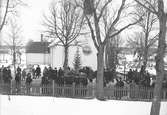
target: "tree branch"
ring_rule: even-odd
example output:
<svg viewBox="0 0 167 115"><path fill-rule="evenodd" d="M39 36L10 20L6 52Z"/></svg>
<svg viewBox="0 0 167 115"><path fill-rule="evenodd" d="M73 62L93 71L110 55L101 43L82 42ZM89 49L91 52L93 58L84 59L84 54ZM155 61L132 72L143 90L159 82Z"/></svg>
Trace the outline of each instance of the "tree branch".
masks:
<svg viewBox="0 0 167 115"><path fill-rule="evenodd" d="M104 11L109 3L113 1L112 0L108 0L102 8L98 17L97 19L98 23L100 19L103 14Z"/></svg>
<svg viewBox="0 0 167 115"><path fill-rule="evenodd" d="M110 25L106 36L110 36L109 35L112 29L119 20L120 18L121 13L124 8L124 7L126 0L122 0L121 6L120 7L118 11L117 17L116 18L111 25Z"/></svg>
<svg viewBox="0 0 167 115"><path fill-rule="evenodd" d="M121 29L119 30L115 33L110 36L108 36L108 38L112 38L119 34L120 33L124 30L131 26L136 24L140 22L142 20L142 16L139 20L133 23L129 24ZM104 45L106 43L108 39L106 38L103 43Z"/></svg>
<svg viewBox="0 0 167 115"><path fill-rule="evenodd" d="M9 0L7 0L5 12L2 22L2 24L0 26L0 33L5 23L8 11L9 5ZM2 10L1 8L0 10Z"/></svg>
<svg viewBox="0 0 167 115"><path fill-rule="evenodd" d="M148 3L151 8L147 7L147 6L140 2L138 1L140 0L135 0L137 3L146 9L154 14L158 15L156 14L159 14L157 12L152 5L152 4L147 1L147 5ZM151 9L152 7L152 11Z"/></svg>
<svg viewBox="0 0 167 115"><path fill-rule="evenodd" d="M91 37L92 35L93 42L97 50L99 49L99 47L97 41L96 42L94 31L90 21L87 16L85 16L88 23L89 28L91 32Z"/></svg>

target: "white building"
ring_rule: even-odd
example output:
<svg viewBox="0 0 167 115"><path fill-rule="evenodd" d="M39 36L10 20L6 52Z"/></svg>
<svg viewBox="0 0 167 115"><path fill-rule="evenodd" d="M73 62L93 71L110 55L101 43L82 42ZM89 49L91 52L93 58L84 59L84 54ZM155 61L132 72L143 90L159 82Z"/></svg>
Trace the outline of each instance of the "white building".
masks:
<svg viewBox="0 0 167 115"><path fill-rule="evenodd" d="M0 46L0 66L3 65L8 66L10 63L11 62L10 57L11 57L9 53L9 51L6 46Z"/></svg>
<svg viewBox="0 0 167 115"><path fill-rule="evenodd" d="M32 41L28 43L26 47L26 65L39 65L37 64L42 65L50 65L50 56L49 51L50 53L49 49L48 44L49 46L49 42L41 42L43 41L39 42L34 42Z"/></svg>
<svg viewBox="0 0 167 115"><path fill-rule="evenodd" d="M57 46L56 43L54 43L54 42L50 44L50 62L52 67L63 67L64 57L64 48L61 46ZM92 51L89 55L84 54L81 47L80 49L79 47L81 58L81 62L82 66L86 66L90 67L94 70L96 70L97 66L97 62L96 51L93 46L94 45L90 45L91 43L90 41L88 46L90 46L90 47ZM68 61L69 67L73 67L74 59L76 53L77 47L75 46L73 46L69 48L69 58L68 56L69 63Z"/></svg>
<svg viewBox="0 0 167 115"><path fill-rule="evenodd" d="M1 65L8 66L13 64L12 46L5 45L1 45L0 48L0 67ZM23 46L15 46L17 47L21 47L16 49L20 49L16 51L16 64L20 65L18 64L24 64L24 60L25 62L24 58L25 54L25 50Z"/></svg>
<svg viewBox="0 0 167 115"><path fill-rule="evenodd" d="M117 69L119 70L117 71L124 71L124 66L126 69L127 72L130 68L135 69L138 63L138 62L134 61L138 58L135 56L134 55L134 49L133 49L126 47L121 47L121 52L120 56L124 59L120 59L120 64ZM49 45L50 49L50 63L52 67L61 67L63 66L64 58L64 50L62 46L56 46L56 42L55 44L54 42ZM92 41L89 41L88 43L92 50L92 53L89 55L85 55L82 50L82 48L80 48L81 60L82 66L88 66L95 70L97 69L97 53ZM72 67L73 67L74 58L77 48L78 47L70 47L69 50L69 66ZM152 58L154 59L150 60L149 60L148 64L148 68L147 69L150 73L155 74L156 74L155 67L154 69L155 64L154 55ZM156 49L153 48L151 52L155 52ZM165 56L165 61L167 64L167 58ZM122 63L122 62L126 61L126 64Z"/></svg>

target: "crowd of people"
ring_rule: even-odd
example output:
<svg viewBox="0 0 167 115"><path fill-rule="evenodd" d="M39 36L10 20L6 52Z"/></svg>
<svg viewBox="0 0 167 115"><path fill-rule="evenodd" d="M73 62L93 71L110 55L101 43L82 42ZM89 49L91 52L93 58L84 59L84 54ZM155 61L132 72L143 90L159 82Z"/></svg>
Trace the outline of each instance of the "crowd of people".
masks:
<svg viewBox="0 0 167 115"><path fill-rule="evenodd" d="M12 78L10 66L6 67L5 68L2 64L2 67L0 69L0 77L1 83L3 80L4 83L9 84L11 83Z"/></svg>
<svg viewBox="0 0 167 115"><path fill-rule="evenodd" d="M10 87L9 87L11 83L12 78L11 71L10 67L6 67L2 66L0 69L0 83L2 83L2 81L5 85L5 87L3 87L4 90L8 92L6 93L10 93ZM2 85L0 86L2 87Z"/></svg>
<svg viewBox="0 0 167 115"><path fill-rule="evenodd" d="M81 73L80 75L81 72L78 73L78 74L73 70L69 67L68 66L67 74L65 74L65 71L60 67L57 71L57 68L54 68L54 69L51 67L47 68L46 66L43 71L43 74L41 82L42 85L46 85L50 83L54 80L56 84L61 85L73 85L71 84L75 83L75 85L80 85L78 84L86 86L88 84L88 80L86 76L86 75L85 73L85 77L81 77Z"/></svg>
<svg viewBox="0 0 167 115"><path fill-rule="evenodd" d="M15 82L16 89L19 93L20 87L23 82L29 92L31 84L34 79L38 79L41 80L40 86L41 85L47 85L52 84L53 80L58 85L65 86L63 85L69 86L73 85L78 86L86 86L89 84L94 84L96 83L92 81L96 81L97 71L93 71L92 69L88 67L84 67L82 68L77 72L69 67L66 74L65 73L64 69L60 67L59 69L50 67L45 67L42 71L40 66L38 64L37 67L32 66L32 67L27 69L27 68L22 69L18 66L16 69L15 73L15 77L13 78L10 66L6 67L2 66L0 69L0 79L2 84L2 82L9 85L10 85L12 80L12 78ZM151 76L147 71L142 71L142 69L139 71L130 69L127 73L126 75L121 74L115 71L107 69L104 69L104 87L109 87L113 86L116 87L120 87L129 86L127 87L135 86L154 87L154 83L153 80L155 80L155 76ZM167 88L167 80L164 80L163 85L164 88Z"/></svg>

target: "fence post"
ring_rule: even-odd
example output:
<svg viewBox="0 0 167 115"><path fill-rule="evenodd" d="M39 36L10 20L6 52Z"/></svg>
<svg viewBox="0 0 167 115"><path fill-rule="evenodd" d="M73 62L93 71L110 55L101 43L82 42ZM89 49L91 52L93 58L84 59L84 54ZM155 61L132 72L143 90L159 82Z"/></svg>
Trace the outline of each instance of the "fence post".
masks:
<svg viewBox="0 0 167 115"><path fill-rule="evenodd" d="M128 86L126 87L127 91L127 98L130 99L130 94L131 90L130 86Z"/></svg>
<svg viewBox="0 0 167 115"><path fill-rule="evenodd" d="M75 83L73 81L72 88L72 97L75 97Z"/></svg>
<svg viewBox="0 0 167 115"><path fill-rule="evenodd" d="M161 99L165 99L166 98L166 94L165 90L161 90L163 91L163 98Z"/></svg>
<svg viewBox="0 0 167 115"><path fill-rule="evenodd" d="M40 85L39 88L39 94L42 95L42 85Z"/></svg>
<svg viewBox="0 0 167 115"><path fill-rule="evenodd" d="M54 89L55 87L55 83L53 79L52 82L52 90L53 94L52 94L54 98L55 91Z"/></svg>
<svg viewBox="0 0 167 115"><path fill-rule="evenodd" d="M59 87L59 89L62 89L62 95L64 97L65 96L65 87L66 87L66 84L64 83L64 85L61 85L61 87ZM59 85L60 86L60 85Z"/></svg>
<svg viewBox="0 0 167 115"><path fill-rule="evenodd" d="M9 88L10 86L10 94L12 94L12 90L13 86L12 88L13 83L12 85L12 80L11 80L10 84Z"/></svg>

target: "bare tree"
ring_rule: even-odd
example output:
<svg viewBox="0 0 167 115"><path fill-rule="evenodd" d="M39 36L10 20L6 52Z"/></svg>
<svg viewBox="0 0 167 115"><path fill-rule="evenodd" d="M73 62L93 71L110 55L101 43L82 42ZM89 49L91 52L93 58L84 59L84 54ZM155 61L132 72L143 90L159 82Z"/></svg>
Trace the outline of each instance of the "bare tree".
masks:
<svg viewBox="0 0 167 115"><path fill-rule="evenodd" d="M3 8L2 5L3 7L3 2L4 1L0 0L0 33L5 23L8 11L9 5L9 0L6 1L6 4L4 16L2 16L3 11L2 13Z"/></svg>
<svg viewBox="0 0 167 115"><path fill-rule="evenodd" d="M4 25L6 24L7 18L9 14L9 13L13 13L16 14L17 10L16 12L16 7L20 5L27 5L20 0L0 0L0 32L1 32Z"/></svg>
<svg viewBox="0 0 167 115"><path fill-rule="evenodd" d="M142 31L140 34L142 35L137 34L136 39L138 35L139 37L139 39L143 39L145 40L140 40L141 42L140 46L141 46L140 50L137 51L140 51L141 56L138 57L141 57L143 59L142 68L144 72L146 68L149 55L149 51L150 47L152 47L154 45L158 38L158 33L154 35L152 35L153 32L156 33L155 30L155 25L159 22L157 22L158 20L155 14L145 9L141 6L138 3L135 8L136 8L135 11L136 15L143 16L143 20L139 23L138 24L139 27L141 27Z"/></svg>
<svg viewBox="0 0 167 115"><path fill-rule="evenodd" d="M44 25L46 27L47 27L46 31L50 36L54 37L57 42L57 44L55 45L62 46L64 49L64 56L65 54L64 62L63 66L66 72L68 65L68 53L69 47L73 46L77 46L77 44L76 43L80 44L78 43L80 42L75 42L80 35L81 35L81 31L83 24L83 20L82 11L79 10L75 5L71 3L71 1L62 0L60 3L60 11L57 11L58 9L57 5L55 3L51 5L50 10L50 16L45 16Z"/></svg>
<svg viewBox="0 0 167 115"><path fill-rule="evenodd" d="M85 17L89 28L91 33L91 37L93 41L94 45L97 50L97 81L96 79L97 97L98 99L102 99L104 98L103 93L103 85L104 59L104 50L106 45L109 40L113 38L119 34L124 30L129 27L136 24L140 21L141 21L141 18L138 20L128 24L125 26L121 28L117 29L117 26L120 21L122 16L122 12L126 9L126 0L121 0L121 3L119 8L117 9L111 8L115 6L112 6L113 3L115 3L111 0L102 0L104 1L98 0L85 0L83 3L83 5L77 4L82 8L84 8ZM112 31L115 27L117 30L118 31ZM113 12L113 13L110 12L114 11Z"/></svg>
<svg viewBox="0 0 167 115"><path fill-rule="evenodd" d="M152 51L152 49L156 49L157 45L156 44L158 37L158 35L154 36L155 37L146 38L145 33L146 35L145 31L143 32L135 32L135 35L131 37L127 40L127 46L131 48L132 49L133 49L134 56L137 56L138 64L137 63L137 68L140 67L142 67L142 70L145 71L148 59L156 53L155 51Z"/></svg>
<svg viewBox="0 0 167 115"><path fill-rule="evenodd" d="M136 2L147 10L156 15L159 21L159 33L158 44L158 48L155 60L156 60L156 71L157 75L156 80L154 91L154 98L152 102L152 105L150 115L159 115L160 113L160 106L161 98L162 84L164 76L164 60L166 45L165 39L166 37L167 25L166 27L167 21L167 13L165 11L164 5L164 1L162 0L135 0Z"/></svg>
<svg viewBox="0 0 167 115"><path fill-rule="evenodd" d="M14 72L16 76L16 63L21 60L21 53L20 49L21 50L23 46L23 39L21 39L21 28L16 22L16 20L11 20L10 23L9 34L8 32L9 39L4 41L7 45L11 51L12 58L12 62L14 67Z"/></svg>
<svg viewBox="0 0 167 115"><path fill-rule="evenodd" d="M116 68L119 63L118 64L119 60L119 53L121 52L121 48L120 47L122 46L120 46L122 42L120 36L118 35L113 38L109 39L109 40L106 45L105 50L105 64L106 68L113 71L114 73L116 70ZM115 30L113 31L118 31L116 30Z"/></svg>

